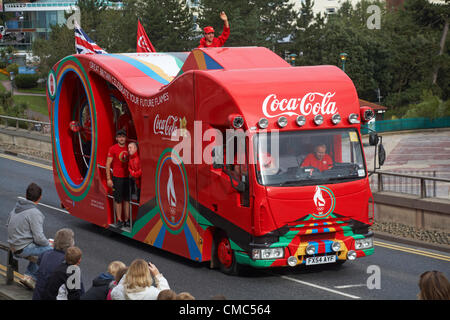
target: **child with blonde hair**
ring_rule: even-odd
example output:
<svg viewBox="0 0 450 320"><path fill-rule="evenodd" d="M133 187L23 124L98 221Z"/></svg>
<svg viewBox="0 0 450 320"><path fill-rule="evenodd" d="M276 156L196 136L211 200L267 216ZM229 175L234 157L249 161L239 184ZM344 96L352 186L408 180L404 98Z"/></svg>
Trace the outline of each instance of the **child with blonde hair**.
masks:
<svg viewBox="0 0 450 320"><path fill-rule="evenodd" d="M82 296L81 300L106 300L111 287L115 280L115 276L120 269L127 267L124 263L120 261L112 261L108 266L106 273L102 273L97 277L93 280L91 288Z"/></svg>
<svg viewBox="0 0 450 320"><path fill-rule="evenodd" d="M117 286L112 290L111 295L112 300L157 300L159 293L163 290L170 289L168 282L153 264L142 259L136 259L130 265L127 272ZM153 283L153 278L156 280Z"/></svg>

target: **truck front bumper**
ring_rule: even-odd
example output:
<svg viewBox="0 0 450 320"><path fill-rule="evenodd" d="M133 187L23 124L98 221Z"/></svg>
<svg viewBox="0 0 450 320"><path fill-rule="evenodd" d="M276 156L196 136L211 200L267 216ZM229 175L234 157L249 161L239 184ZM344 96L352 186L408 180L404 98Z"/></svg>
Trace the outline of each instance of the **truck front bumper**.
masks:
<svg viewBox="0 0 450 320"><path fill-rule="evenodd" d="M251 266L264 268L269 267L275 267L305 265L333 263L341 263L347 260L353 260L374 254L373 239L373 232L370 231L366 234L356 234L346 235L337 233L334 239L326 239L322 240L318 239L306 241L301 241L301 237L294 237L287 245L283 246L283 241L280 241L269 246L270 247L253 249L252 252L235 251L235 256L238 263ZM278 248L275 252L274 256L279 256L279 251L283 251L282 257L271 257L265 260L263 253L270 255L270 248L274 249Z"/></svg>

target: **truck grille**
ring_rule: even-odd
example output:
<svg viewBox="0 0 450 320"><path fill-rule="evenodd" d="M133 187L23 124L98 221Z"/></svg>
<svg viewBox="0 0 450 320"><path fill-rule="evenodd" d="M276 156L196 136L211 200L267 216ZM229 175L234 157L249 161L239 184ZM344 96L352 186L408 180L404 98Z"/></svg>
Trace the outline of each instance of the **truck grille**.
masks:
<svg viewBox="0 0 450 320"><path fill-rule="evenodd" d="M328 219L323 221L317 220L310 222L308 221L302 224L290 225L289 228L292 231L299 231L298 235L302 236L302 242L304 237L313 237L309 240L313 240L316 235L322 239L334 239L335 233L340 231L352 229L351 228L349 219Z"/></svg>

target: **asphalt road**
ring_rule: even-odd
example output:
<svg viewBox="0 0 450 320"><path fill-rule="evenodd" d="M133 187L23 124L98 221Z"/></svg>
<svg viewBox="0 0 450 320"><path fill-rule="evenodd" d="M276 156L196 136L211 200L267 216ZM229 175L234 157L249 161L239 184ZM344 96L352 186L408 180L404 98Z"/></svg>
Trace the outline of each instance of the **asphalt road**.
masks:
<svg viewBox="0 0 450 320"><path fill-rule="evenodd" d="M81 266L83 281L86 288L90 288L92 281L99 273L104 272L110 261L120 260L129 265L135 258L143 258L153 262L168 280L171 288L177 292L188 291L198 299L208 299L216 295L224 295L229 299L267 300L272 299L332 300L339 299L351 300L394 299L417 299L419 275L429 269L443 271L450 280L450 256L445 253L382 241L376 239L375 254L340 266L326 265L307 268L302 267L247 271L244 276L227 276L216 270L210 270L207 265L194 262L113 233L52 208L59 208L59 201L54 185L52 173L47 166L15 159L0 153L0 241L6 242L7 236L5 224L9 213L14 206L18 196L24 196L25 189L30 182L37 182L43 189L43 196L40 208L46 217L44 228L46 236L53 238L56 231L66 226L74 230L76 245L82 249L83 255ZM6 253L0 250L0 264L6 264ZM26 262L21 260L18 272L23 273L26 267ZM370 289L368 283L375 287Z"/></svg>

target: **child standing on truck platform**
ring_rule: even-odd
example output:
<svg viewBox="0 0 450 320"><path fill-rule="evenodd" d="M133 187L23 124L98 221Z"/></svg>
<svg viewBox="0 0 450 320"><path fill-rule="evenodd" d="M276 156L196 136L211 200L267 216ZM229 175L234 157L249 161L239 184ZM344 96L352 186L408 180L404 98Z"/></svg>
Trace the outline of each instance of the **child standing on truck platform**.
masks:
<svg viewBox="0 0 450 320"><path fill-rule="evenodd" d="M131 178L131 186L132 194L137 194L137 201L139 202L140 198L141 180L142 170L141 170L139 154L138 153L138 147L136 142L130 142L128 145L129 160L128 164L128 168Z"/></svg>

